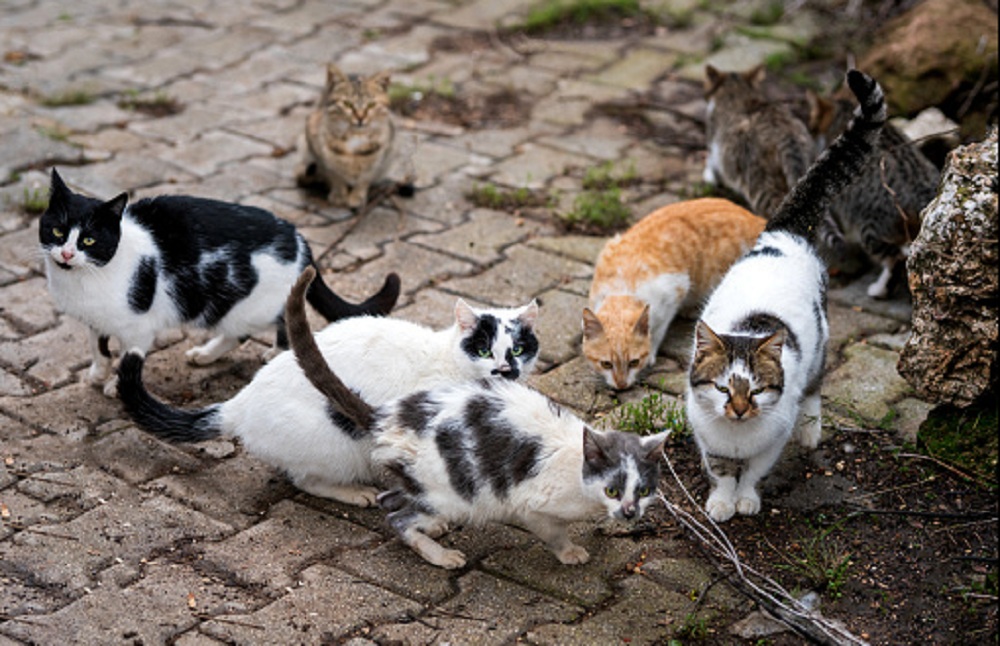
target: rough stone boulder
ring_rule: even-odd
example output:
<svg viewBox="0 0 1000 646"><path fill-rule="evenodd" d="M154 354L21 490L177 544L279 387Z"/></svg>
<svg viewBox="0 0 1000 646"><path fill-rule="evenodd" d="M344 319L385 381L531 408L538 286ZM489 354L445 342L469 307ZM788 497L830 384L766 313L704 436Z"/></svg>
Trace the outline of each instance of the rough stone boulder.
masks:
<svg viewBox="0 0 1000 646"><path fill-rule="evenodd" d="M880 29L871 48L859 61L858 67L879 80L885 90L891 113L911 116L928 107L937 106L950 118L962 124L963 136L978 139L985 135L987 119L996 114L996 84L998 76L998 38L996 9L979 0L924 0Z"/></svg>
<svg viewBox="0 0 1000 646"><path fill-rule="evenodd" d="M997 131L994 127L985 141L957 149L950 154L937 197L924 209L922 229L913 243L907 265L913 301L913 331L901 354L897 370L924 398L935 402L966 406L987 391L995 391L998 329L998 258Z"/></svg>

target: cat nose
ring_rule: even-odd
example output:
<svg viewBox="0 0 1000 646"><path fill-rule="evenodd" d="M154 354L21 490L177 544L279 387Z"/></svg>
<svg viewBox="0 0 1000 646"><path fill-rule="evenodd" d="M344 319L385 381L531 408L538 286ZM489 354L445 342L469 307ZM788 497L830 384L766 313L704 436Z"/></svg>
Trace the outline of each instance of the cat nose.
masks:
<svg viewBox="0 0 1000 646"><path fill-rule="evenodd" d="M64 249L61 252L61 256L63 260L68 262L70 260L76 255L72 250Z"/></svg>
<svg viewBox="0 0 1000 646"><path fill-rule="evenodd" d="M623 503L622 508L622 514L624 518L629 520L633 519L636 515L637 510L636 506L632 503Z"/></svg>

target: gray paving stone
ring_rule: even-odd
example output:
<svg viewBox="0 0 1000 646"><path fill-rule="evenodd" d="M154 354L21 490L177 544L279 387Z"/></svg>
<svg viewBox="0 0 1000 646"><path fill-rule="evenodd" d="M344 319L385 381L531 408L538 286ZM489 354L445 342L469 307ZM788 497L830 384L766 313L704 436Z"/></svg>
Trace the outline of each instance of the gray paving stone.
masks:
<svg viewBox="0 0 1000 646"><path fill-rule="evenodd" d="M545 253L532 248L520 246L510 249L506 255L506 260L473 277L455 279L441 285L444 289L498 306L510 306L522 304L532 297L562 284L570 279L589 276L590 267L569 259Z"/></svg>
<svg viewBox="0 0 1000 646"><path fill-rule="evenodd" d="M636 48L629 51L620 59L602 71L589 77L594 82L637 90L644 90L656 79L672 69L677 60L676 53L655 49Z"/></svg>
<svg viewBox="0 0 1000 646"><path fill-rule="evenodd" d="M454 255L482 267L487 266L501 260L505 249L515 243L537 234L541 227L536 223L517 219L507 213L485 209L475 209L468 214L468 221L460 225L439 233L423 234L410 237L408 242Z"/></svg>
<svg viewBox="0 0 1000 646"><path fill-rule="evenodd" d="M582 333L582 310L587 304L587 300L581 296L558 289L539 293L540 313L536 327L536 332L540 342L540 358L548 363L559 364L569 361L578 354Z"/></svg>
<svg viewBox="0 0 1000 646"><path fill-rule="evenodd" d="M531 143L524 143L514 155L497 165L495 173L490 176L491 181L513 188L521 188L542 189L554 176L563 175L568 167L589 165L593 160L583 156Z"/></svg>
<svg viewBox="0 0 1000 646"><path fill-rule="evenodd" d="M891 404L912 393L912 388L897 373L898 353L868 345L858 343L847 346L844 351L845 363L826 376L822 390L824 397L835 405L846 407L871 422L880 422L888 412Z"/></svg>
<svg viewBox="0 0 1000 646"><path fill-rule="evenodd" d="M344 572L318 563L302 572L298 586L276 601L251 614L225 614L202 624L201 630L209 635L229 642L286 643L291 640L312 642L343 637L366 624L398 620L419 612L419 604L358 579Z"/></svg>

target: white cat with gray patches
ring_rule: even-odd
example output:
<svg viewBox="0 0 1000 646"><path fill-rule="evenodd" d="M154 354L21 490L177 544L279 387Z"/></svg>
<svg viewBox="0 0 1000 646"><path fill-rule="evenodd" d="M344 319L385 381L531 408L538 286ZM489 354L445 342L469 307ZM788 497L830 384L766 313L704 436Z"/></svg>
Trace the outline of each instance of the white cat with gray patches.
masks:
<svg viewBox="0 0 1000 646"><path fill-rule="evenodd" d="M186 353L191 362L200 365L211 363L253 334L277 327L276 349L284 348L283 307L288 291L303 268L313 264L310 248L292 224L260 208L188 196L161 196L129 204L125 192L106 202L71 191L53 168L49 206L39 220L39 238L50 294L59 309L89 326L93 359L87 379L111 397L115 391L115 378L110 372L109 337L118 337L123 349L150 350L157 333L183 325L211 329L218 335ZM389 274L381 291L359 306L344 301L319 280L308 295L310 303L330 322L349 316L389 313L398 298L400 283L397 275Z"/></svg>
<svg viewBox="0 0 1000 646"><path fill-rule="evenodd" d="M336 410L309 383L290 352L281 353L259 371L250 383L229 401L189 411L172 407L152 397L142 384L143 352L130 352L123 356L119 370L119 395L127 411L141 428L169 442L199 442L223 435L238 438L250 454L285 471L296 487L311 494L361 506L374 505L377 493L378 473L371 461L372 437L349 417ZM519 308L475 309L458 299L454 326L438 331L410 322L393 318L355 317L330 325L315 335L324 359L342 375L349 385L368 401L380 404L422 389L482 379L515 380L531 372L537 358L538 342L533 330L538 311L536 302ZM297 334L312 337L303 311L296 321L286 321L290 332L298 324Z"/></svg>
<svg viewBox="0 0 1000 646"><path fill-rule="evenodd" d="M464 567L468 559L461 551L446 548L434 540L447 530L449 523L483 524L495 521L523 526L540 538L563 564L577 564L589 561L587 549L569 540L569 524L603 515L630 521L642 517L655 495L660 477L659 460L668 432L644 438L629 433L597 431L541 394L515 381L494 380L460 383L420 391L376 406L338 377L339 367L328 363L305 326L301 294L312 275L308 268L290 297L286 311L291 346L308 379L339 413L353 420L360 434L368 434L374 443L373 462L388 472L392 487L379 496L379 504L389 512L388 521L403 541L428 562L447 569Z"/></svg>
<svg viewBox="0 0 1000 646"><path fill-rule="evenodd" d="M886 115L883 93L875 81L853 69L846 79L861 105L848 128L817 160L770 219L754 248L733 266L710 297L697 326L686 399L687 414L712 486L704 508L715 521L726 521L735 514L757 514L761 501L755 486L772 469L788 440L795 434L805 447L815 448L821 437L821 406L820 393L829 329L826 313L827 270L815 248L814 236L831 201L862 172L877 146Z"/></svg>

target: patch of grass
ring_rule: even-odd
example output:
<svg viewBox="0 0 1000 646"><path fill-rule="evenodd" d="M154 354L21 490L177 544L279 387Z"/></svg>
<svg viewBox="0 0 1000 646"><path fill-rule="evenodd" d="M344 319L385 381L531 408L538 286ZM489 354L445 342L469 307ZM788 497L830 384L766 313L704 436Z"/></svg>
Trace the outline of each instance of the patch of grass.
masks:
<svg viewBox="0 0 1000 646"><path fill-rule="evenodd" d="M503 188L491 183L482 185L477 184L466 194L466 198L474 205L481 208L487 208L495 210L516 211L523 208L536 207L545 207L553 205L553 198L545 191L530 189L526 187L514 188Z"/></svg>
<svg viewBox="0 0 1000 646"><path fill-rule="evenodd" d="M781 0L771 0L768 4L755 8L749 17L751 24L761 26L768 26L777 24L784 15L784 2Z"/></svg>
<svg viewBox="0 0 1000 646"><path fill-rule="evenodd" d="M630 162L624 171L617 171L613 163L609 161L586 170L581 186L586 190L605 190L613 188L621 188L634 184L639 181L634 162Z"/></svg>
<svg viewBox="0 0 1000 646"><path fill-rule="evenodd" d="M117 102L118 107L122 109L139 112L159 117L177 114L183 110L183 106L180 101L163 91L158 91L151 95L145 96L138 90L129 90Z"/></svg>
<svg viewBox="0 0 1000 646"><path fill-rule="evenodd" d="M972 475L994 490L997 486L998 448L998 412L995 403L990 403L991 396L986 396L969 408L959 409L952 406L941 406L932 411L918 432L918 449L927 455L951 464Z"/></svg>
<svg viewBox="0 0 1000 646"><path fill-rule="evenodd" d="M63 142L68 142L69 133L65 130L58 127L36 126L36 130L42 135L54 141Z"/></svg>
<svg viewBox="0 0 1000 646"><path fill-rule="evenodd" d="M808 581L810 586L829 595L832 599L839 599L848 580L848 571L853 562L851 553L843 549L831 535L840 528L841 523L837 523L829 527L818 529L810 536L801 539L794 544L799 548L796 555L778 554L785 560L785 564L780 564L776 567L790 571Z"/></svg>
<svg viewBox="0 0 1000 646"><path fill-rule="evenodd" d="M661 392L654 390L649 390L642 400L635 403L627 403L614 410L610 417L610 422L614 428L644 436L654 434L664 430L671 430L673 438L690 433L683 407Z"/></svg>
<svg viewBox="0 0 1000 646"><path fill-rule="evenodd" d="M621 201L621 190L616 187L598 191L586 191L578 196L575 200L571 211L560 215L563 222L571 228L578 228L588 231L595 231L605 232L623 228L627 225L631 215L629 208Z"/></svg>
<svg viewBox="0 0 1000 646"><path fill-rule="evenodd" d="M687 613L683 619L681 625L675 630L674 637L676 638L699 641L706 640L709 636L709 632L706 619L693 613Z"/></svg>
<svg viewBox="0 0 1000 646"><path fill-rule="evenodd" d="M418 102L425 97L433 94L445 98L454 98L456 93L455 84L448 78L438 79L431 77L426 84L411 84L391 83L388 92L391 109L412 102Z"/></svg>
<svg viewBox="0 0 1000 646"><path fill-rule="evenodd" d="M81 89L73 89L42 97L40 100L41 105L48 107L62 107L88 105L95 101L95 96L91 92Z"/></svg>
<svg viewBox="0 0 1000 646"><path fill-rule="evenodd" d="M49 195L47 191L41 188L30 189L25 187L23 193L23 198L21 207L24 212L30 215L37 215L42 213L48 208L49 200Z"/></svg>
<svg viewBox="0 0 1000 646"><path fill-rule="evenodd" d="M529 11L520 27L527 33L539 33L568 22L580 24L601 21L618 19L637 15L643 12L639 0L546 0Z"/></svg>

